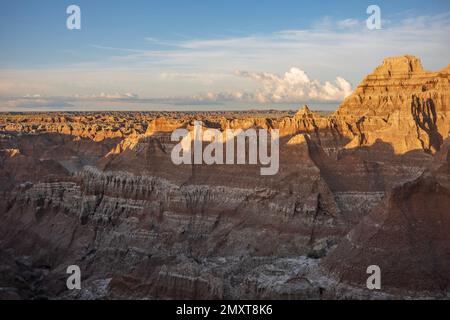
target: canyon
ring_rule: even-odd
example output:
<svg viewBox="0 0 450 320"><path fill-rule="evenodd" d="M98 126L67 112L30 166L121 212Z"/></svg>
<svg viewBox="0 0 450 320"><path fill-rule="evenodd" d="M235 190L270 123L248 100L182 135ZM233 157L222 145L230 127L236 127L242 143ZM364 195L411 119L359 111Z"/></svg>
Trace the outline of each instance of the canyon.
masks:
<svg viewBox="0 0 450 320"><path fill-rule="evenodd" d="M450 298L450 103L450 65L436 72L425 71L418 57L406 55L387 58L359 84L335 112L325 115L313 112L306 105L294 113L268 112L96 112L0 113L0 299L367 299ZM229 129L262 129L279 131L279 169L276 175L261 176L259 165L173 164L170 154L177 143L170 139L175 129L194 130L195 121L201 121L204 127L224 132ZM66 268L71 265L80 265L83 289L70 291L66 287ZM366 267L380 265L382 290L368 290Z"/></svg>

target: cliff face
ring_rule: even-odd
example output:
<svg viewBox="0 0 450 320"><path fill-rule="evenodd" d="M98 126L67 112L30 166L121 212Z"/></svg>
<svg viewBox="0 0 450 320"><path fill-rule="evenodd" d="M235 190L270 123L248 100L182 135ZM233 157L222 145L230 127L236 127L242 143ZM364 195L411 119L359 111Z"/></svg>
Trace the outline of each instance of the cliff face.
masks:
<svg viewBox="0 0 450 320"><path fill-rule="evenodd" d="M442 113L446 114L449 110L449 66L437 72L429 72L424 70L419 59L413 56L387 57L380 66L375 69L373 73L365 77L352 94L347 97L336 113L338 115L347 115L355 117L370 116L378 116L388 118L393 112L398 112L407 114L411 112L411 105L413 102L413 97L428 98L433 99L434 109L436 113Z"/></svg>
<svg viewBox="0 0 450 320"><path fill-rule="evenodd" d="M448 231L450 227L450 215L448 209L450 205L450 164L448 156L449 144L447 143L433 166L427 170L417 179L401 184L390 191L388 197L367 216L346 236L336 249L325 259L324 264L331 273L342 281L361 283L365 280L364 272L368 265L378 264L383 272L383 285L393 290L401 290L413 292L421 292L424 297L431 292L440 292L442 298L446 298L450 288L450 235Z"/></svg>
<svg viewBox="0 0 450 320"><path fill-rule="evenodd" d="M351 142L347 147L354 147L360 145L371 145L378 139L391 144L397 153L403 153L416 149L422 149L431 153L438 152L450 129L448 120L450 115L450 69L447 67L437 72L428 72L424 70L419 60L412 56L386 58L381 65L371 74L367 76L351 95L343 103L334 116L339 119L343 119L347 122L356 122L359 133L356 139Z"/></svg>
<svg viewBox="0 0 450 320"><path fill-rule="evenodd" d="M323 117L304 107L295 114L270 116L233 113L106 113L0 115L0 219L0 269L0 297L119 298L313 298L366 297L415 295L440 296L448 292L447 278L425 275L447 273L449 240L446 235L449 180L447 139L449 128L448 108L449 89L448 68L435 72L424 72L419 60L411 56L386 59L330 117ZM276 129L280 130L280 169L276 176L261 176L258 165L174 165L169 157L175 143L170 141L170 133L177 128L193 129L194 120L201 120L206 127L220 129L253 128ZM365 265L379 262L386 271L386 290L379 294L365 290ZM65 267L78 264L83 271L83 291L75 293L65 289ZM395 276L409 264L409 270L403 278Z"/></svg>

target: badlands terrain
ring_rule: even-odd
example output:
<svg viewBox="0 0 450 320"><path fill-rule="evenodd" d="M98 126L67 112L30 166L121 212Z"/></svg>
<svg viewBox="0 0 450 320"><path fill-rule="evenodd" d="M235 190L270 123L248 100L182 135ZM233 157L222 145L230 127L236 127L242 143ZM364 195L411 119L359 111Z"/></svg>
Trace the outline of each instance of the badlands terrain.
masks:
<svg viewBox="0 0 450 320"><path fill-rule="evenodd" d="M450 66L434 72L424 70L419 60L411 55L385 59L345 100L336 112L327 115L314 113L306 106L296 112L209 112L199 113L129 112L0 114L0 299L132 299L317 299L450 298ZM173 165L170 155L175 143L170 140L170 133L177 128L192 130L194 120L202 120L205 127L221 129L251 128L278 129L280 134L280 170L275 176L260 176L258 165ZM66 285L68 265L79 265L82 273L82 290L68 291ZM368 265L378 265L381 270L381 290L367 290Z"/></svg>

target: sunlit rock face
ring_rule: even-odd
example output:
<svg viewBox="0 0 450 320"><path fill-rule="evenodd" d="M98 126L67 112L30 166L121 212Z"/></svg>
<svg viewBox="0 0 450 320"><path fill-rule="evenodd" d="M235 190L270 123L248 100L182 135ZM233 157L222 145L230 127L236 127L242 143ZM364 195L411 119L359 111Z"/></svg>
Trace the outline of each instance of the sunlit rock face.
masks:
<svg viewBox="0 0 450 320"><path fill-rule="evenodd" d="M367 76L334 114L323 116L304 106L295 113L222 112L190 113L160 112L135 113L131 112L25 114L1 114L0 119L0 266L0 298L197 298L316 298L445 297L448 293L448 258L449 156L448 152L449 112L449 67L437 72L426 72L416 57L404 56L386 59L372 74ZM280 166L277 175L261 176L259 165L174 165L170 157L176 142L171 141L171 133L178 128L193 130L195 121L202 121L205 128L280 130ZM377 264L386 271L381 292L367 291L365 265ZM83 274L83 290L75 293L66 289L66 267L79 264Z"/></svg>
<svg viewBox="0 0 450 320"><path fill-rule="evenodd" d="M377 67L373 73L367 76L351 95L346 99L335 114L337 118L345 118L347 122L355 122L356 139L350 143L348 147L354 147L360 145L371 145L378 139L391 144L396 153L403 153L417 149L422 149L431 153L437 152L447 136L450 129L449 123L450 103L450 68L448 67L436 72L429 72L424 70L419 59L412 56L386 58L381 66Z"/></svg>

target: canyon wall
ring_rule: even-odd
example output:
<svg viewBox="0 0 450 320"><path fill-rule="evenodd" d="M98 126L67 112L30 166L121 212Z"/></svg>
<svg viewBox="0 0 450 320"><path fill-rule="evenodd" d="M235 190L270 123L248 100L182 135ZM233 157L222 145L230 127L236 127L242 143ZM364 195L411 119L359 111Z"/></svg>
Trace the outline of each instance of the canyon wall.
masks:
<svg viewBox="0 0 450 320"><path fill-rule="evenodd" d="M134 113L130 112L23 114L1 114L0 119L0 218L0 298L151 298L160 299L183 298L312 298L447 297L450 291L448 275L449 268L448 209L450 195L448 146L449 120L449 67L436 72L426 72L414 56L388 58L366 78L332 115L322 116L304 107L292 115L264 116L235 113ZM201 120L205 128L230 129L278 129L280 133L280 169L275 176L260 176L260 165L173 165L170 155L176 143L169 138L176 128L192 129L195 120ZM367 291L365 267L378 263L383 271L383 291ZM75 264L82 269L83 290L74 292L66 289L66 267Z"/></svg>

